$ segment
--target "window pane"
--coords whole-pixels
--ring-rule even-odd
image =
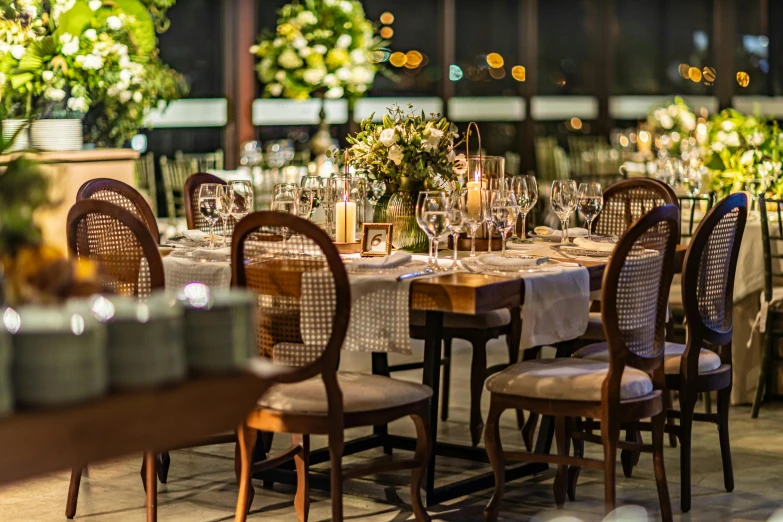
[[[749,76],[749,82],[745,87],[738,81],[734,92],[738,95],[765,94],[771,94],[768,82],[770,65],[769,60],[769,33],[766,23],[766,17],[762,5],[766,3],[761,0],[736,0],[737,24],[737,40],[736,63],[737,73],[744,72]]]
[[[595,73],[590,56],[590,42],[588,36],[589,20],[598,3],[585,0],[548,0],[538,4],[539,16],[539,61],[538,90],[539,94],[590,94],[592,90],[592,77]]]

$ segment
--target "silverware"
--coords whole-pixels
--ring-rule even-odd
[[[397,281],[401,281],[418,277],[435,273],[430,268],[426,269],[426,270],[399,275],[397,278]]]

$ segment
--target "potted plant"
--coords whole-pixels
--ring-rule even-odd
[[[455,141],[458,137],[457,126],[436,114],[431,114],[429,119],[423,113],[417,114],[409,104],[410,113],[406,113],[395,104],[380,123],[372,123],[373,116],[361,122],[360,131],[356,136],[349,136],[347,140],[351,146],[349,150],[349,160],[355,168],[366,170],[370,178],[382,181],[386,184],[387,194],[379,200],[375,210],[375,221],[382,222],[388,221],[394,224],[392,243],[394,247],[419,250],[427,247],[426,237],[417,224],[415,217],[415,205],[418,192],[422,190],[444,188],[448,182],[457,180],[457,176],[467,171],[467,161],[464,154],[457,154]]]

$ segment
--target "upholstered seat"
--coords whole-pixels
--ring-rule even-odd
[[[665,361],[664,366],[666,374],[671,375],[678,374],[680,370],[680,366],[681,358],[685,350],[685,345],[676,343],[672,343],[666,342],[664,350],[664,357]],[[597,343],[582,348],[574,353],[572,357],[577,358],[594,360],[608,362],[609,358],[608,345],[605,343]],[[698,369],[700,374],[716,370],[722,365],[721,360],[718,354],[709,350],[702,348],[699,357]]]
[[[444,328],[450,329],[459,328],[485,329],[489,328],[500,327],[510,324],[511,320],[511,314],[509,309],[501,309],[476,315],[448,313],[444,314]],[[425,322],[426,312],[419,310],[410,310],[410,324],[414,326],[425,326]]]
[[[433,392],[429,387],[415,383],[377,375],[348,372],[337,372],[337,380],[343,396],[344,413],[354,413],[367,412],[407,405],[430,398]],[[258,403],[260,407],[285,412],[319,414],[329,412],[323,379],[319,376],[304,381],[288,384],[281,384],[271,387]]]
[[[602,386],[608,372],[609,364],[605,362],[582,359],[557,358],[526,361],[513,365],[488,379],[486,385],[487,389],[492,393],[539,399],[600,402]],[[646,373],[627,366],[624,371],[620,388],[620,400],[628,400],[646,396],[653,391],[652,381]]]

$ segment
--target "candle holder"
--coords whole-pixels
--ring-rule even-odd
[[[338,176],[329,179],[334,208],[333,217],[333,226],[329,228],[334,230],[333,239],[336,244],[358,245],[364,220],[365,202],[364,181],[356,177]]]
[[[482,239],[488,239],[486,243],[487,251],[492,253],[492,228],[489,219],[489,213],[482,207],[490,201],[484,201],[480,189],[495,190],[505,190],[505,158],[498,156],[488,156],[481,154],[479,149],[479,155],[467,156],[467,182],[466,186],[468,190],[469,205],[480,205],[482,212],[486,221],[477,232],[476,237]]]

